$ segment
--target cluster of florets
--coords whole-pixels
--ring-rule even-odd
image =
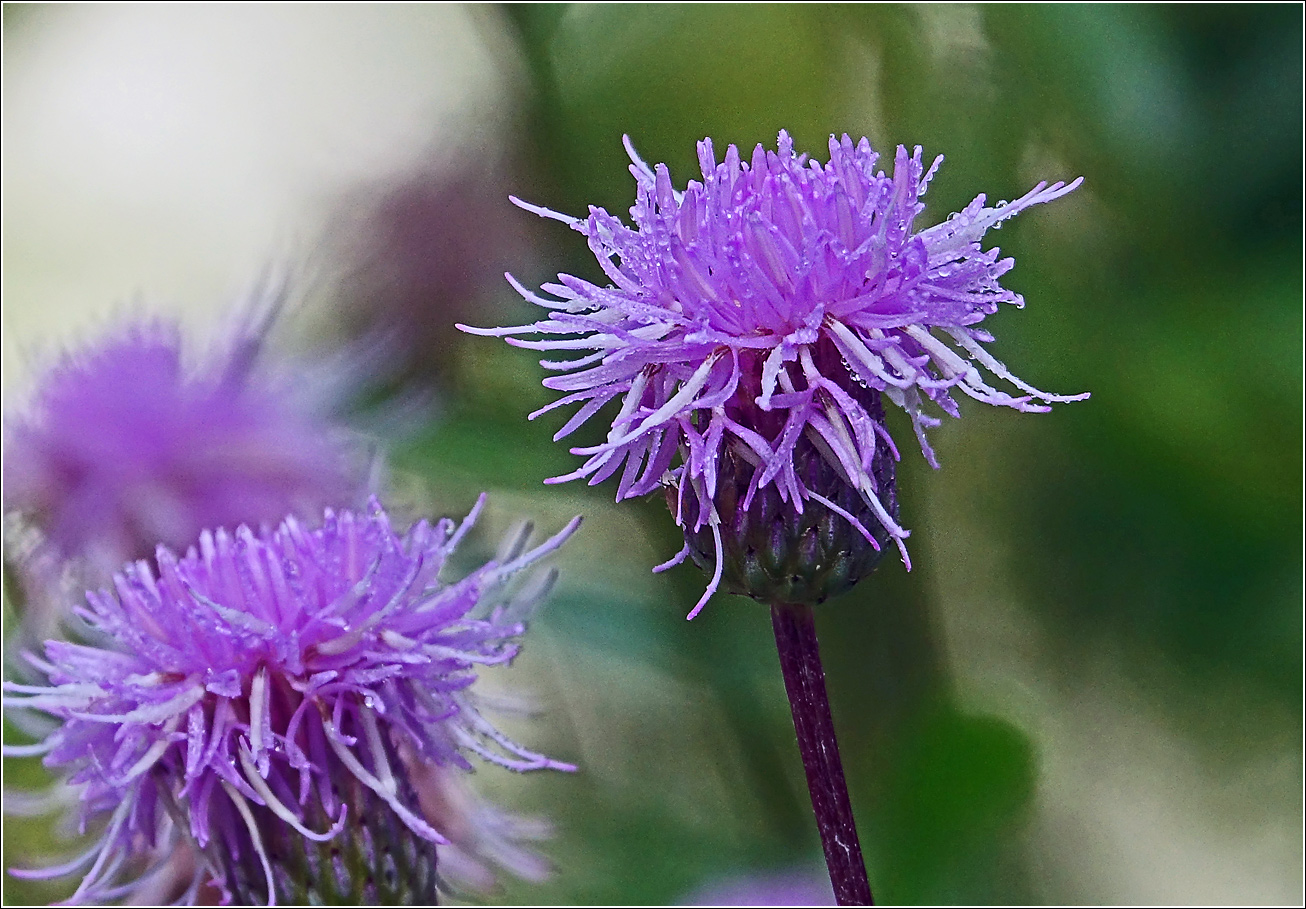
[[[1020,199],[988,207],[982,194],[961,212],[930,228],[916,230],[922,197],[942,158],[925,170],[921,150],[897,149],[892,175],[876,169],[878,157],[866,140],[830,139],[828,164],[795,153],[788,133],[780,133],[777,153],[757,147],[747,163],[732,144],[719,164],[709,139],[698,144],[702,179],[675,190],[665,164],[650,169],[626,142],[638,190],[629,225],[595,206],[583,220],[520,202],[521,207],[565,223],[583,235],[612,285],[601,286],[566,274],[542,288],[552,300],[512,283],[527,300],[551,311],[547,319],[523,326],[467,331],[509,337],[509,343],[536,350],[582,352],[580,358],[542,361],[547,369],[563,373],[543,382],[566,395],[530,416],[573,403],[581,406],[554,437],[566,437],[611,402],[620,402],[604,443],[572,449],[587,459],[579,469],[552,482],[586,478],[593,485],[619,472],[618,501],[673,485],[680,503],[692,496],[696,507],[673,509],[686,535],[708,529],[716,536],[716,574],[691,617],[717,587],[722,573],[721,515],[715,503],[725,454],[752,466],[743,505],[770,489],[795,513],[812,504],[835,511],[875,547],[877,530],[897,543],[906,561],[905,530],[891,513],[874,466],[884,449],[898,455],[884,421],[873,416],[881,394],[908,413],[927,461],[938,466],[924,432],[940,421],[925,410],[927,401],[953,417],[959,414],[954,393],[1024,411],[1045,411],[1049,402],[1081,399],[1047,394],[1020,381],[983,347],[993,338],[977,325],[1003,303],[1022,304],[1021,297],[998,283],[1014,262],[980,246],[984,232],[1030,206],[1057,199],[1080,184],[1040,183]],[[809,451],[826,460],[866,506],[860,515],[836,504],[831,490],[805,486],[800,461]],[[976,364],[1020,391],[1015,396],[988,385]]]
[[[37,666],[49,676],[49,686],[6,685],[9,707],[45,712],[60,723],[31,753],[45,753],[46,765],[67,770],[79,788],[84,823],[108,815],[103,837],[80,862],[90,866],[74,898],[96,902],[120,894],[159,869],[138,867],[139,856],[153,853],[166,865],[177,842],[193,841],[199,853],[188,895],[210,880],[242,900],[288,894],[320,898],[275,849],[286,833],[316,844],[340,836],[348,823],[369,825],[368,812],[388,809],[412,838],[445,845],[450,840],[425,817],[405,765],[469,769],[468,753],[515,770],[571,768],[512,743],[483,717],[469,688],[479,666],[506,663],[516,654],[524,611],[549,588],[551,574],[514,599],[494,600],[509,579],[555,549],[576,529],[578,519],[540,546],[526,551],[524,534],[504,555],[452,583],[440,580],[450,555],[471,526],[481,505],[463,522],[417,523],[401,536],[374,501],[368,514],[330,511],[317,529],[288,518],[276,531],[205,532],[182,558],[160,546],[156,569],[139,561],[115,577],[113,589],[90,594],[82,616],[109,647],[51,641]],[[402,854],[402,844],[372,838],[372,867],[382,868],[381,850]],[[74,870],[68,865],[40,876]]]

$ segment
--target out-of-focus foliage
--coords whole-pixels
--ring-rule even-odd
[[[928,195],[926,219],[944,216],[977,194],[1013,199],[1040,179],[1085,178],[1085,186],[1056,205],[1024,214],[990,237],[1018,262],[1008,282],[1029,304],[993,319],[998,355],[1035,385],[1057,392],[1092,391],[1092,400],[1038,416],[968,410],[934,434],[943,470],[933,473],[906,444],[899,483],[915,568],[909,575],[895,559],[817,616],[831,699],[873,884],[885,903],[1148,902],[1212,897],[1189,888],[1204,863],[1226,855],[1236,881],[1279,875],[1255,899],[1291,899],[1301,871],[1275,858],[1300,854],[1300,782],[1302,651],[1302,11],[1294,5],[522,5],[482,11],[486,33],[526,61],[523,173],[514,195],[575,215],[596,204],[623,213],[634,197],[620,136],[629,133],[645,161],[667,161],[677,184],[696,175],[694,142],[772,144],[780,127],[820,158],[829,133],[866,134],[883,154],[899,142],[948,156]],[[540,485],[579,462],[549,438],[566,418],[557,412],[527,424],[524,414],[550,400],[531,355],[482,337],[454,340],[439,417],[394,451],[393,468],[419,507],[455,514],[488,487],[498,519],[588,514],[562,563],[563,580],[525,645],[544,711],[530,740],[582,767],[574,777],[528,780],[495,798],[553,818],[555,876],[544,886],[505,881],[506,902],[666,903],[727,875],[819,864],[820,854],[764,608],[721,595],[691,624],[682,620],[705,581],[690,565],[656,577],[646,571],[681,545],[662,501],[612,505],[613,489]],[[1153,834],[1145,808],[1122,797],[1092,817],[1065,816],[1113,787],[1116,767],[1204,832],[1178,861],[1142,875],[1133,856],[1077,848],[1085,838]],[[1174,795],[1161,767],[1113,736],[1135,720],[1189,755],[1209,790]],[[552,223],[534,257],[546,270],[603,279],[582,240]],[[477,324],[518,324],[532,312],[505,287]],[[1235,788],[1267,754],[1292,766],[1262,787]],[[540,265],[502,260],[496,270],[537,273]],[[1221,815],[1225,790],[1251,794]],[[1137,893],[1120,881],[1163,881]]]

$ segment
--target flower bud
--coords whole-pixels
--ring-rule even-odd
[[[749,490],[759,466],[751,463],[734,448],[726,449],[718,463],[715,503],[722,543],[722,588],[770,604],[779,602],[815,605],[847,591],[875,569],[892,537],[862,496],[811,442],[803,438],[795,448],[794,467],[802,486],[835,504],[844,514],[813,498],[801,503],[802,513],[782,497],[774,483],[755,490],[750,501]],[[698,522],[696,497],[684,498],[683,527],[690,558],[710,574],[715,568],[715,541],[710,524]],[[898,514],[894,459],[887,446],[879,446],[871,467],[879,500],[895,521]],[[677,490],[668,488],[668,503],[675,514]],[[871,536],[854,526],[848,516],[856,519]]]

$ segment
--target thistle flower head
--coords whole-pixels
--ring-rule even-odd
[[[327,511],[323,525],[312,530],[291,518],[274,531],[205,532],[182,558],[159,546],[156,567],[138,561],[114,577],[114,589],[88,594],[83,616],[105,641],[104,647],[48,641],[44,660],[32,660],[48,676],[49,686],[6,685],[8,707],[45,713],[59,722],[41,744],[10,753],[44,753],[47,766],[65,770],[80,788],[82,824],[104,819],[103,835],[89,852],[70,865],[35,873],[51,877],[89,866],[74,899],[98,902],[129,891],[156,871],[165,871],[176,844],[189,841],[199,855],[189,896],[209,880],[240,901],[434,900],[436,846],[450,840],[425,817],[408,766],[470,771],[469,754],[514,770],[571,768],[512,743],[482,716],[471,688],[478,666],[511,662],[523,625],[519,615],[549,588],[551,573],[511,600],[496,595],[509,579],[557,548],[575,529],[578,520],[530,551],[524,533],[504,555],[452,583],[439,577],[481,506],[460,524],[419,522],[400,535],[374,500],[367,514]]]
[[[27,406],[6,418],[5,511],[22,513],[61,557],[84,560],[97,586],[127,560],[149,556],[158,543],[177,548],[191,544],[203,528],[279,522],[286,514],[319,512],[325,505],[353,500],[359,484],[351,478],[346,449],[320,408],[286,383],[278,384],[257,371],[264,319],[253,325],[217,357],[196,367],[184,362],[180,331],[174,323],[154,322],[135,325],[115,336],[66,355],[41,378]]]
[[[509,343],[534,350],[580,352],[579,358],[542,361],[554,373],[543,384],[566,394],[532,416],[573,403],[581,406],[554,438],[571,434],[609,402],[620,402],[605,442],[571,450],[587,458],[579,469],[553,482],[585,478],[593,485],[619,472],[618,500],[651,492],[664,482],[675,488],[677,522],[686,530],[687,546],[668,566],[694,551],[693,537],[706,531],[714,537],[716,572],[694,615],[720,583],[723,570],[722,514],[717,502],[724,469],[735,470],[727,485],[744,484],[740,505],[747,512],[757,495],[774,495],[792,515],[814,506],[840,518],[872,547],[891,538],[907,558],[884,463],[899,456],[879,411],[881,395],[908,413],[926,460],[938,466],[924,431],[940,422],[928,408],[959,416],[956,394],[1023,411],[1046,411],[1049,403],[1083,398],[1046,394],[1021,381],[983,347],[993,339],[979,324],[1003,303],[1022,305],[1022,298],[998,283],[1014,261],[980,245],[985,232],[1032,205],[1057,199],[1080,184],[1040,183],[1017,200],[987,207],[984,194],[943,222],[920,230],[921,199],[942,158],[925,169],[921,149],[897,148],[891,175],[884,172],[867,140],[831,137],[827,164],[796,153],[789,135],[781,131],[776,153],[758,147],[746,162],[732,144],[718,163],[710,139],[698,144],[702,178],[677,191],[665,165],[649,168],[626,141],[638,189],[629,225],[598,207],[581,220],[518,201],[526,209],[563,222],[584,236],[611,284],[604,287],[566,274],[542,288],[553,300],[511,282],[525,298],[551,312],[533,325],[467,331],[509,337]],[[812,488],[804,460],[821,458],[838,478],[835,487]],[[846,485],[859,505],[851,509],[837,503]],[[1015,395],[989,384],[984,372],[1015,388]]]

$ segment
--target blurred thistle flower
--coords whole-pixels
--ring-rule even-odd
[[[612,400],[622,402],[604,443],[571,450],[588,458],[581,468],[549,482],[586,478],[592,486],[620,471],[617,500],[651,493],[663,484],[687,545],[662,570],[691,556],[714,575],[692,618],[719,586],[770,602],[818,602],[849,587],[876,566],[882,545],[892,539],[910,568],[898,516],[893,464],[899,455],[882,416],[882,396],[908,413],[927,462],[939,466],[924,433],[941,421],[926,412],[927,400],[952,417],[960,415],[953,393],[1031,413],[1088,396],[1049,395],[1021,381],[983,347],[993,338],[978,325],[1003,302],[1024,305],[1021,297],[998,283],[1015,262],[979,245],[986,231],[1030,206],[1060,198],[1081,183],[1040,183],[1021,198],[986,208],[984,194],[940,224],[918,231],[912,222],[925,209],[920,200],[943,157],[925,171],[921,149],[898,148],[891,176],[874,169],[878,158],[866,139],[831,138],[827,165],[796,154],[789,134],[780,132],[777,153],[756,146],[750,165],[732,144],[718,165],[709,139],[697,146],[703,179],[674,190],[666,165],[649,168],[625,139],[637,185],[632,228],[597,206],[582,220],[513,199],[521,208],[561,221],[585,236],[612,286],[602,287],[566,274],[542,288],[558,300],[538,296],[507,276],[524,298],[550,311],[550,317],[526,326],[466,330],[539,351],[585,351],[580,358],[541,362],[564,375],[544,379],[545,386],[567,394],[530,417],[570,404],[582,405],[554,437],[566,437]],[[1014,396],[988,384],[976,364],[1022,392]]]
[[[813,870],[795,870],[788,872],[738,876],[721,880],[697,890],[683,901],[681,905],[725,906],[835,906],[834,894],[828,877]]]
[[[191,544],[203,528],[275,521],[298,510],[316,510],[351,493],[351,481],[339,434],[288,385],[258,384],[254,373],[260,339],[253,334],[241,338],[223,357],[194,371],[185,367],[178,326],[160,321],[134,325],[120,335],[67,355],[43,377],[26,412],[8,422],[5,471],[5,508],[27,514],[65,556],[85,555],[110,568],[150,553],[157,544],[179,547]]]
[[[493,311],[501,287],[503,263],[520,260],[531,249],[527,230],[501,202],[520,166],[513,160],[501,160],[494,151],[507,145],[501,141],[434,159],[412,172],[356,191],[343,202],[327,240],[328,268],[335,271],[327,327],[355,347],[361,339],[373,348],[369,384],[374,391],[426,398],[457,380],[457,345],[466,340],[453,326],[474,312]]]
[[[470,771],[469,754],[513,770],[575,769],[516,745],[484,719],[471,688],[478,666],[509,663],[517,653],[524,613],[548,591],[555,573],[535,574],[513,598],[498,594],[508,580],[559,547],[577,527],[579,518],[535,549],[525,549],[529,528],[512,540],[501,556],[451,584],[438,578],[482,507],[484,496],[462,524],[418,522],[400,536],[374,499],[368,514],[327,511],[322,527],[311,530],[289,517],[274,531],[204,532],[183,558],[159,546],[156,571],[141,560],[114,577],[114,590],[88,594],[83,617],[104,639],[104,647],[47,641],[44,660],[28,657],[49,678],[49,686],[6,684],[6,708],[47,714],[59,722],[37,746],[7,748],[9,754],[45,754],[45,765],[67,771],[80,790],[81,827],[107,817],[102,833],[89,852],[57,868],[12,872],[27,877],[56,877],[89,866],[72,900],[97,902],[137,892],[156,874],[175,874],[174,850],[188,842],[197,860],[182,902],[192,902],[206,883],[239,902],[434,903],[438,850],[455,838],[426,820],[414,777],[428,765],[443,773]]]
[[[278,301],[264,299],[264,312],[251,311],[249,321],[220,355],[196,367],[184,361],[180,328],[163,320],[138,324],[66,355],[39,378],[32,398],[5,420],[4,508],[41,536],[45,547],[81,568],[83,588],[102,585],[125,561],[149,556],[159,543],[176,549],[192,545],[203,528],[277,522],[291,513],[317,513],[328,504],[361,504],[364,483],[341,430],[330,421],[322,391],[332,377],[297,373],[295,382],[274,378],[261,368],[260,352]],[[28,559],[24,579],[38,601],[54,584],[52,574]]]

